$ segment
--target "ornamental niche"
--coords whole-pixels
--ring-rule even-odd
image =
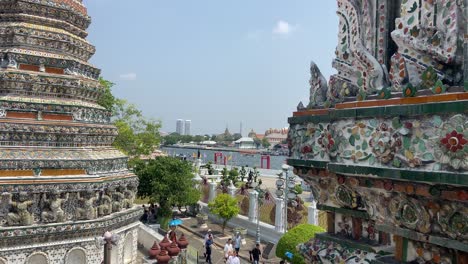
[[[294,172],[310,184],[319,209],[327,212],[329,230],[299,247],[303,254],[311,263],[335,263],[348,261],[382,263],[390,262],[413,263],[466,263],[468,256],[468,55],[467,1],[447,0],[422,1],[414,0],[391,1],[387,0],[338,0],[339,36],[333,66],[337,71],[327,82],[315,63],[311,62],[310,96],[308,104],[299,103],[297,110],[289,120],[288,144],[290,149],[288,164],[294,167]]]

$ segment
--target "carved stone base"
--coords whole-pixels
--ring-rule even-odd
[[[37,264],[48,263],[52,264],[59,263],[102,263],[104,248],[102,244],[96,242],[96,238],[102,237],[105,231],[109,231],[113,234],[117,235],[118,239],[112,249],[111,256],[111,263],[119,264],[124,263],[135,263],[137,260],[138,219],[141,214],[141,208],[135,208],[128,211],[94,221],[85,221],[77,222],[67,225],[62,225],[66,228],[72,228],[73,232],[58,231],[62,226],[56,224],[41,226],[35,226],[30,228],[24,233],[19,231],[13,233],[22,234],[22,238],[10,233],[9,237],[1,237],[2,244],[0,251],[0,264],[32,263]],[[45,236],[36,235],[33,239],[26,234],[33,231],[35,228],[37,232],[49,230]],[[5,234],[6,230],[2,230],[1,233]],[[17,241],[17,243],[11,243],[11,241]],[[54,232],[55,228],[58,232]]]

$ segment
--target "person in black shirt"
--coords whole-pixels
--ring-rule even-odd
[[[261,250],[260,252],[260,244],[257,243],[255,248],[251,251],[251,254],[253,262],[251,263],[258,264],[260,263]]]

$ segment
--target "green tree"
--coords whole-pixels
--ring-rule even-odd
[[[238,168],[235,167],[233,168],[229,171],[229,180],[233,182],[233,184],[236,184],[238,182],[239,174]]]
[[[253,138],[255,146],[257,147],[255,148],[259,148],[261,146],[262,142],[261,140],[256,137],[254,138]]]
[[[115,98],[112,94],[111,90],[114,83],[101,78],[99,80],[103,88],[103,93],[97,103],[112,113],[112,121],[113,121],[118,130],[118,134],[113,142],[113,146],[132,158],[137,158],[141,155],[148,155],[160,144],[160,137],[159,130],[161,126],[161,122],[145,118],[140,110],[135,105],[127,103],[125,100]]]
[[[265,148],[269,148],[271,144],[270,143],[266,137],[264,137],[261,141],[262,146]]]
[[[321,227],[309,224],[301,224],[291,229],[286,233],[282,236],[278,242],[276,250],[276,256],[280,258],[285,259],[285,253],[290,251],[293,255],[293,257],[290,261],[290,263],[295,264],[300,264],[305,263],[303,258],[296,248],[300,244],[302,244],[308,241],[312,238],[314,238],[316,233],[321,233],[326,231]]]
[[[242,136],[240,133],[234,133],[232,136],[233,141],[235,141],[243,137]]]
[[[202,135],[197,135],[193,137],[193,141],[197,143],[199,143],[203,141],[204,141],[205,137]]]
[[[140,198],[149,198],[150,202],[158,203],[160,207],[159,215],[165,218],[172,217],[172,210],[173,206],[181,207],[196,204],[200,198],[200,191],[195,188],[194,182],[194,175],[192,171],[192,164],[186,161],[171,157],[159,157],[153,160],[145,161],[140,160],[135,163],[134,170],[135,174],[138,175],[140,182],[138,190],[138,194]]]
[[[180,136],[179,134],[174,132],[174,133],[169,134],[162,138],[162,141],[165,146],[168,146],[176,144],[180,141]]]
[[[213,201],[208,204],[208,208],[209,208],[211,213],[221,218],[223,222],[222,223],[222,230],[223,234],[228,221],[239,214],[240,210],[237,203],[237,199],[234,198],[227,194],[219,194]]]
[[[107,110],[112,113],[114,105],[117,99],[113,96],[111,89],[113,85],[115,84],[111,82],[100,77],[99,81],[102,87],[103,91],[102,95],[99,98],[97,102],[100,106],[104,107]]]

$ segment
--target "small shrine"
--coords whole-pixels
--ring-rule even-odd
[[[102,263],[104,247],[95,241],[108,230],[118,237],[111,253],[112,263],[135,263],[137,254],[138,220],[142,212],[141,208],[133,206],[139,179],[127,169],[127,157],[111,145],[118,131],[111,121],[109,112],[98,103],[104,90],[99,81],[100,70],[87,62],[96,50],[86,39],[87,29],[91,21],[81,0],[1,0],[0,5],[0,191],[2,201],[0,205],[0,263],[42,264],[49,263]]]
[[[315,63],[310,66],[310,98],[307,104],[299,103],[297,111],[289,119],[290,127],[288,137],[290,153],[288,164],[294,167],[294,172],[310,184],[318,209],[327,212],[328,230],[298,247],[310,263],[468,263],[468,30],[467,23],[468,1],[458,0],[338,0],[339,36],[333,66],[338,72],[326,80]]]

